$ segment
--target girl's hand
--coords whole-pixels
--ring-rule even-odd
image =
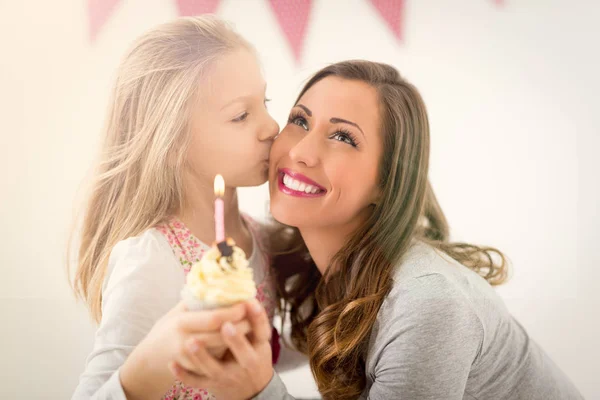
[[[243,303],[231,307],[202,311],[187,311],[182,301],[156,323],[145,338],[139,343],[121,368],[120,373],[121,384],[129,399],[155,397],[161,397],[175,381],[168,367],[169,363],[174,361],[192,371],[201,372],[196,368],[195,359],[190,357],[190,344],[199,341],[203,343],[207,352],[215,354],[220,353],[226,348],[227,344],[221,336],[220,331],[224,323],[232,324],[238,332],[248,333],[250,329],[250,324],[246,318],[247,309]]]
[[[190,369],[176,362],[171,363],[170,367],[174,377],[189,386],[206,388],[218,398],[237,399],[248,399],[261,392],[269,383],[274,373],[272,363],[270,337],[272,330],[265,310],[255,299],[246,303],[247,313],[251,326],[251,333],[249,338],[233,324],[229,322],[222,325],[221,332],[224,341],[231,351],[224,360],[219,361],[208,352],[205,344],[193,338],[193,345],[188,346],[189,352],[187,357],[194,361],[194,368]],[[201,371],[200,374],[194,371]]]

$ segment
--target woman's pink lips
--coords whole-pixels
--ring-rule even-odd
[[[278,184],[279,190],[285,194],[298,197],[307,197],[311,198],[324,196],[327,190],[312,180],[303,175],[290,170],[285,168],[278,170]],[[284,175],[287,175],[301,182],[317,187],[320,191],[316,193],[308,193],[291,189],[285,186],[283,182]]]

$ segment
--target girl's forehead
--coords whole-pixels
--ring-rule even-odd
[[[207,70],[200,81],[200,96],[205,101],[212,103],[218,107],[223,107],[237,98],[247,96],[263,96],[266,84],[256,56],[251,52],[245,49],[240,49],[222,56],[211,65]]]

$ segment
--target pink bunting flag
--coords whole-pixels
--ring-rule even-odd
[[[180,16],[192,16],[204,14],[210,14],[215,13],[221,0],[176,0],[178,11]]]
[[[398,40],[403,40],[403,25],[405,5],[405,0],[370,0],[373,5],[378,11],[382,18],[383,18]]]
[[[297,63],[301,60],[304,40],[307,30],[312,3],[312,0],[269,0],[271,6],[276,16],[280,26],[291,48]]]
[[[88,0],[88,14],[90,39],[93,43],[97,36],[114,11],[116,7],[120,2],[120,0]]]

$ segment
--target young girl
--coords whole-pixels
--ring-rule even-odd
[[[74,284],[75,292],[86,301],[93,317],[99,324],[93,349],[73,399],[143,399],[152,398],[203,399],[214,398],[205,390],[188,388],[175,381],[168,367],[169,360],[190,366],[183,349],[196,347],[200,341],[210,348],[224,345],[217,331],[228,320],[240,331],[248,332],[247,311],[257,304],[243,304],[215,311],[187,312],[178,298],[191,264],[200,259],[215,238],[213,212],[213,178],[219,172],[226,182],[225,211],[227,232],[246,253],[253,268],[258,291],[257,297],[270,314],[274,307],[274,285],[268,273],[267,259],[257,224],[239,212],[235,187],[260,185],[267,180],[270,147],[279,127],[266,110],[265,85],[253,47],[225,23],[211,17],[181,18],[156,28],[140,38],[125,57],[119,69],[105,131],[105,140],[84,219]]]
[[[567,400],[582,398],[577,389],[511,315],[491,286],[505,281],[506,269],[503,255],[495,249],[448,241],[449,228],[428,181],[429,153],[429,126],[425,106],[417,90],[390,65],[361,61],[347,61],[323,68],[306,84],[290,114],[289,121],[272,146],[270,178],[271,211],[275,219],[301,232],[299,258],[288,255],[275,258],[279,289],[291,318],[293,339],[298,348],[309,354],[312,371],[324,399],[416,400],[435,399],[458,400],[490,399]],[[194,362],[203,367],[204,376],[194,376],[184,368],[175,368],[177,378],[193,385],[200,384],[217,391],[225,387],[240,394],[267,400],[293,399],[277,376],[273,377],[266,315],[260,323],[254,323],[253,332],[262,331],[261,340],[247,340],[243,333],[222,328],[222,336],[238,363],[216,361],[202,348],[196,350]]]

